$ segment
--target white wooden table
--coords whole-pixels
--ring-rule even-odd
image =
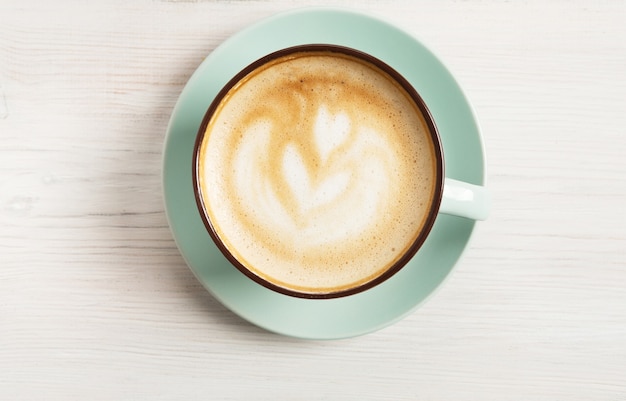
[[[236,317],[210,296],[192,275],[175,246],[166,221],[161,192],[161,154],[168,117],[186,81],[205,56],[230,35],[265,16],[313,2],[279,1],[47,1],[5,0],[0,3],[0,400],[158,400],[162,399],[267,400],[626,400],[626,31],[626,1],[341,1],[398,24],[430,46],[455,74],[469,96],[482,123],[488,158],[489,182],[496,204],[491,219],[479,226],[469,251],[445,286],[427,304],[398,324],[360,338],[325,342],[302,341],[271,334]]]

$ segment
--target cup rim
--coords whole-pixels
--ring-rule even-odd
[[[205,227],[213,242],[230,264],[253,281],[269,289],[281,294],[298,298],[315,299],[330,299],[344,297],[357,294],[371,289],[384,282],[397,273],[412,259],[424,243],[434,225],[442,201],[445,176],[445,167],[443,151],[440,135],[432,115],[425,102],[411,83],[401,74],[387,63],[372,55],[357,49],[341,45],[321,43],[312,43],[286,47],[269,53],[247,65],[232,77],[220,90],[211,102],[204,115],[196,135],[192,159],[192,175],[194,195],[198,211]],[[391,266],[381,274],[371,280],[354,287],[330,292],[303,292],[283,287],[265,279],[259,276],[249,269],[232,254],[225,245],[210,219],[204,202],[200,185],[199,172],[199,155],[208,125],[221,102],[231,89],[246,76],[257,68],[275,59],[291,54],[305,52],[321,52],[334,52],[358,58],[372,64],[392,77],[409,95],[422,114],[426,123],[435,152],[435,161],[436,179],[431,206],[427,216],[417,237],[407,251]]]

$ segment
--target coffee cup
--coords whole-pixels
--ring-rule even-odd
[[[423,99],[405,78],[382,60],[356,49],[328,44],[311,44],[282,49],[267,55],[247,66],[229,81],[211,103],[199,128],[193,153],[192,175],[199,214],[215,244],[234,267],[256,282],[279,293],[302,298],[332,298],[352,295],[373,288],[397,273],[420,250],[440,213],[478,220],[485,219],[489,213],[490,197],[486,188],[445,177],[443,149],[436,124]]]

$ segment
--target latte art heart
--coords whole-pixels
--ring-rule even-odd
[[[357,187],[367,183],[363,178],[370,173],[370,187],[376,177],[383,178],[388,175],[382,170],[384,164],[389,164],[391,160],[369,160],[369,172],[362,171],[366,166],[360,162],[363,154],[371,153],[377,159],[384,158],[389,159],[392,152],[382,150],[385,145],[383,138],[376,138],[378,134],[365,131],[354,133],[350,139],[351,124],[348,115],[344,113],[333,115],[322,104],[315,119],[313,131],[317,153],[308,151],[314,159],[314,163],[306,163],[303,155],[294,142],[286,145],[283,155],[283,174],[298,204],[300,212],[304,214],[312,210],[333,202],[333,208],[337,209],[342,200],[350,197],[349,191],[358,191],[362,198],[366,189]],[[389,183],[379,179],[376,188],[381,192],[381,187]],[[373,216],[362,215],[363,220],[369,220]],[[307,165],[314,165],[313,171],[309,171]]]
[[[372,130],[360,129],[350,135],[346,133],[350,127],[347,117],[341,113],[342,125],[324,124],[330,116],[326,108],[322,106],[313,126],[314,148],[303,152],[299,150],[306,141],[297,141],[297,137],[277,150],[270,147],[273,125],[269,123],[255,125],[243,134],[248,139],[234,154],[236,196],[243,210],[255,211],[248,218],[257,228],[269,224],[287,238],[297,237],[309,246],[328,246],[338,241],[359,235],[367,226],[377,224],[377,211],[385,209],[393,182],[389,179],[394,168],[393,149],[384,149],[388,145],[381,135]],[[280,169],[276,171],[271,167],[273,159],[281,159]],[[336,230],[326,230],[330,225],[342,227]],[[365,164],[362,159],[365,154],[370,156]]]
[[[253,71],[229,92],[211,120],[201,147],[199,171],[203,200],[212,224],[224,245],[247,269],[275,284],[298,291],[331,292],[351,287],[375,278],[395,263],[412,244],[424,223],[434,189],[434,156],[427,128],[412,99],[388,76],[359,59],[322,52],[308,52],[271,62]]]

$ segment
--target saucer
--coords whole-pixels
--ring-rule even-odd
[[[365,292],[341,298],[318,300],[295,298],[272,291],[252,281],[230,264],[214,244],[204,226],[195,203],[191,169],[195,137],[205,112],[214,97],[233,75],[262,56],[282,48],[311,43],[323,43],[347,46],[369,53],[390,65],[407,78],[425,100],[438,126],[444,150],[446,176],[476,184],[484,184],[484,153],[478,125],[470,104],[452,75],[428,49],[412,36],[391,24],[370,16],[345,10],[321,8],[307,8],[280,14],[257,23],[231,37],[212,52],[197,69],[184,88],[173,111],[166,136],[163,163],[163,181],[166,212],[173,235],[182,255],[197,278],[211,294],[232,311],[248,321],[270,331],[293,337],[312,339],[334,339],[357,336],[377,330],[396,322],[419,307],[446,279],[466,248],[475,227],[475,221],[453,216],[439,215],[429,236],[417,255],[399,272],[381,284]]]

